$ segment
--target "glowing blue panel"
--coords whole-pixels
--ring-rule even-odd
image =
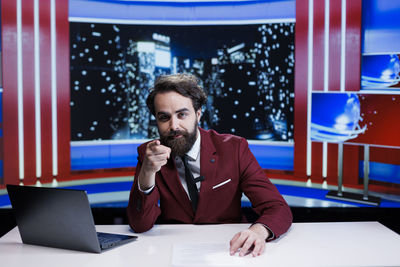
[[[364,55],[362,58],[362,70],[361,83],[362,89],[387,90],[385,91],[394,90],[399,90],[400,86],[400,60],[398,54],[388,54],[384,55],[380,54],[381,55]]]
[[[136,166],[137,162],[137,148],[140,144],[105,144],[103,145],[86,145],[88,146],[81,145],[75,146],[71,145],[71,170],[75,171],[78,170],[107,169],[110,168],[119,168],[132,167]]]
[[[389,54],[400,53],[400,33],[399,35],[400,25],[399,17],[400,11],[400,1],[386,0],[362,0],[362,33],[363,37],[362,48],[362,52],[370,54],[383,53]]]
[[[270,19],[295,19],[295,0],[281,0],[259,1],[255,0],[233,1],[198,1],[187,2],[149,1],[115,1],[99,0],[95,1],[91,0],[69,0],[69,17],[74,20],[78,19],[87,20],[93,19],[116,20],[161,21],[191,21],[198,22],[204,21],[247,20]]]
[[[400,184],[400,165],[398,165],[376,162],[370,162],[369,171],[369,176],[370,180],[372,180],[390,183]],[[364,161],[360,161],[359,164],[359,169],[360,177],[364,179]]]
[[[356,138],[359,134],[365,131],[366,127],[361,129],[359,125],[360,118],[360,102],[357,94],[353,93],[335,93],[331,94],[325,93],[313,93],[312,98],[311,134],[311,139],[316,141],[341,142]]]
[[[82,170],[104,169],[111,168],[135,167],[137,163],[137,147],[141,144],[135,144],[129,143],[127,144],[108,144],[91,146],[93,145],[71,145],[71,170],[75,171]],[[290,145],[267,145],[249,144],[250,148],[262,168],[276,170],[293,171],[293,167],[294,147]]]

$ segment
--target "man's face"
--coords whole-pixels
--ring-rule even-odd
[[[201,110],[195,111],[191,99],[183,96],[173,91],[169,92],[157,94],[154,99],[155,113],[161,143],[166,146],[170,147],[173,155],[178,156],[182,156],[190,150],[197,138],[197,126],[201,116]]]

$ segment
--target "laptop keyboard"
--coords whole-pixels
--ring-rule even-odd
[[[123,243],[125,243],[131,240],[133,240],[137,238],[137,236],[123,235],[108,233],[101,232],[97,232],[97,234],[99,241],[101,249],[107,249]]]
[[[113,246],[122,240],[123,240],[120,236],[111,234],[103,233],[97,233],[100,245],[102,249],[109,248]]]

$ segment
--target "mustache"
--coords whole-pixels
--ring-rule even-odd
[[[171,132],[170,130],[166,136],[167,137],[173,137],[177,135],[183,135],[183,136],[187,135],[187,132],[179,130],[171,130]]]

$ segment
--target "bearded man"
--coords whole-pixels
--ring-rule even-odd
[[[230,242],[230,252],[233,256],[237,251],[241,257],[251,252],[254,257],[260,255],[265,250],[265,242],[276,238],[288,230],[292,221],[292,214],[287,204],[275,187],[269,180],[251,152],[245,138],[227,134],[220,134],[211,129],[207,131],[198,127],[202,112],[202,107],[208,99],[195,76],[187,74],[163,75],[157,79],[147,99],[147,105],[151,113],[155,116],[160,138],[143,144],[137,148],[139,154],[134,183],[131,190],[127,212],[130,226],[136,233],[150,230],[158,218],[165,222],[198,224],[213,223],[235,223],[246,222],[241,207],[242,192],[250,199],[254,211],[260,216],[250,227],[234,235]]]

